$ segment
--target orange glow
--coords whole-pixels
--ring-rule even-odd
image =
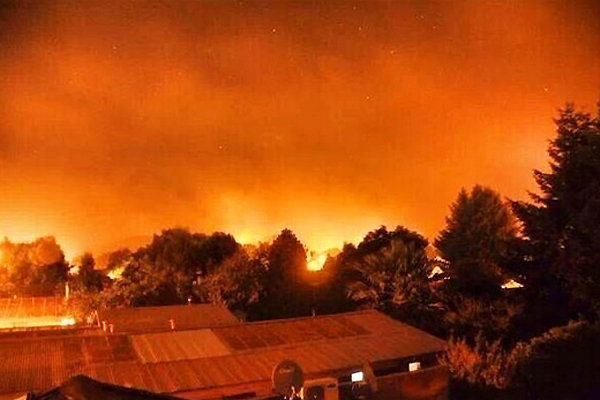
[[[48,236],[54,236],[61,249],[65,256],[66,260],[71,261],[85,250],[76,239],[72,240],[69,236],[63,235],[57,235],[52,225],[42,225],[32,217],[28,218],[24,215],[20,215],[18,218],[11,216],[3,220],[0,218],[0,241],[5,237],[14,242],[30,243],[41,237]],[[2,251],[0,248],[0,264],[3,259]]]
[[[510,280],[501,285],[502,289],[514,289],[523,288],[524,286],[524,285],[518,282],[513,279],[510,279]]]
[[[60,325],[62,326],[66,326],[75,325],[75,319],[72,317],[63,317],[65,318],[61,318]]]
[[[66,316],[64,317],[40,317],[18,318],[4,318],[0,319],[0,329],[24,328],[35,327],[65,326],[70,326],[76,324],[75,319],[71,316]]]
[[[432,278],[436,276],[437,275],[443,274],[444,272],[442,268],[438,266],[434,266],[432,270],[428,276],[428,278]]]
[[[592,109],[600,88],[599,3],[592,1],[558,2],[394,2],[334,1],[182,2],[180,8],[158,1],[93,3],[57,1],[35,3],[14,1],[3,7],[0,70],[0,236],[28,242],[39,236],[54,235],[69,260],[87,250],[97,253],[168,227],[184,226],[198,232],[229,231],[243,243],[270,239],[285,227],[292,229],[307,247],[322,252],[342,245],[381,225],[403,225],[432,239],[443,225],[449,206],[462,186],[489,185],[511,199],[522,199],[536,187],[530,171],[547,166],[546,141],[552,136],[555,108],[570,100]]]
[[[124,267],[118,267],[108,273],[107,276],[112,280],[117,280],[121,278],[122,274],[124,271]]]
[[[317,271],[322,269],[325,262],[327,258],[327,254],[326,253],[322,253],[318,254],[311,251],[310,255],[307,255],[307,267],[309,271]]]
[[[234,236],[237,242],[241,244],[254,244],[258,242],[258,241],[255,236],[247,232],[244,232],[240,233],[233,233]]]

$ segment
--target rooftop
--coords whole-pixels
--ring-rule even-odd
[[[175,330],[184,330],[205,328],[222,325],[236,324],[238,320],[226,307],[209,304],[191,304],[189,305],[180,305],[151,307],[104,309],[98,310],[98,318],[100,325],[105,320],[107,325],[113,324],[113,333],[126,333],[155,332]]]
[[[143,390],[129,388],[103,383],[82,375],[78,375],[69,379],[59,386],[46,392],[31,396],[27,399],[34,400],[132,400],[182,400],[174,397],[148,392]]]
[[[103,382],[161,393],[174,393],[237,385],[270,380],[272,369],[282,359],[293,359],[300,364],[308,377],[318,377],[328,373],[350,372],[368,362],[374,363],[443,351],[445,342],[375,311],[362,311],[335,315],[227,325],[194,330],[132,334],[83,334],[61,335],[38,338],[0,338],[0,356],[4,361],[0,366],[0,393],[20,393],[33,390],[49,390],[74,375],[83,374]]]
[[[15,297],[11,298],[0,298],[0,329],[5,329],[35,327],[68,325],[72,325],[74,321],[70,316],[68,311],[66,302],[64,297]]]
[[[64,297],[10,297],[8,298],[0,298],[0,319],[13,318],[46,317],[59,317],[67,314],[66,306]]]

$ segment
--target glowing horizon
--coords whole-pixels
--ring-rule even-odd
[[[600,33],[597,28],[598,2],[583,0],[568,2],[377,2],[188,2],[177,8],[158,2],[107,1],[101,9],[88,2],[42,1],[9,3],[1,9],[3,55],[0,59],[0,231],[0,236],[23,242],[47,235],[55,236],[69,260],[87,250],[99,254],[123,240],[182,225],[196,232],[229,231],[243,243],[269,240],[283,228],[290,228],[309,249],[319,252],[354,241],[376,227],[402,225],[433,239],[442,227],[449,206],[461,188],[484,184],[511,198],[524,199],[535,186],[531,170],[547,167],[546,141],[554,135],[552,119],[567,100],[592,111],[600,88]]]

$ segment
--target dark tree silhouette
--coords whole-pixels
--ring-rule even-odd
[[[550,142],[548,150],[550,158],[550,172],[535,170],[534,175],[540,194],[531,194],[532,202],[513,202],[515,213],[521,219],[528,245],[525,259],[529,261],[526,268],[527,284],[532,293],[556,315],[562,310],[566,313],[564,319],[582,312],[600,314],[600,116],[593,117],[587,113],[576,111],[573,105],[568,104],[555,120],[557,136]],[[565,295],[569,301],[569,309],[564,309]]]
[[[431,271],[431,264],[426,255],[424,246],[418,245],[416,241],[404,241],[400,239],[394,239],[387,246],[367,255],[352,266],[360,278],[348,286],[348,295],[359,304],[372,308],[376,308],[389,313],[393,312],[395,308],[426,305],[430,299],[430,293],[428,277]]]
[[[155,235],[151,243],[139,249],[129,257],[125,253],[115,255],[115,262],[125,264],[122,275],[103,296],[106,297],[102,301],[108,305],[126,305],[131,306],[173,304],[185,304],[190,296],[194,297],[197,292],[195,288],[198,281],[215,270],[220,264],[233,255],[241,248],[231,235],[218,232],[208,235],[197,233],[190,233],[187,229],[176,228],[162,231],[161,235]]]
[[[264,277],[265,296],[261,302],[262,318],[279,318],[306,315],[311,313],[312,294],[307,279],[306,251],[304,247],[291,230],[284,228],[272,243],[269,249],[267,257],[268,263],[267,270]]]
[[[122,306],[130,307],[180,304],[184,303],[191,292],[189,278],[183,271],[171,267],[160,268],[144,259],[138,259],[134,258],[125,268],[121,277],[102,293],[102,297],[98,302],[103,306],[109,307]]]
[[[99,292],[107,282],[107,278],[99,271],[95,270],[95,261],[93,255],[88,252],[82,255],[79,262],[78,271],[69,282],[71,282],[70,286],[73,290],[83,292]]]
[[[267,267],[266,253],[269,246],[262,245],[249,254],[245,249],[240,249],[232,256],[226,259],[209,274],[198,279],[196,289],[196,297],[203,302],[224,305],[244,319],[256,319],[256,305],[263,296],[263,283]]]
[[[328,257],[323,267],[323,272],[326,278],[324,283],[319,289],[317,295],[320,312],[340,312],[353,310],[358,305],[347,294],[347,289],[364,279],[364,275],[355,267],[362,264],[368,256],[377,254],[381,251],[390,247],[393,242],[398,241],[409,247],[416,249],[426,248],[428,244],[427,240],[422,236],[401,226],[397,226],[394,230],[388,230],[384,225],[365,235],[362,241],[356,246],[350,243],[345,243],[341,251],[335,258]]]
[[[499,290],[503,271],[503,263],[509,254],[511,245],[517,240],[517,228],[516,221],[508,204],[503,202],[499,194],[491,189],[479,185],[474,187],[470,193],[463,189],[459,193],[457,199],[451,206],[451,214],[446,219],[446,226],[435,240],[435,245],[440,251],[444,259],[450,262],[450,272],[459,289],[468,293],[478,295],[492,293]]]
[[[422,248],[427,247],[428,243],[426,239],[418,233],[401,226],[397,226],[393,231],[388,231],[385,226],[381,226],[381,227],[366,234],[357,247],[357,255],[362,256],[376,252],[385,247],[389,247],[393,241],[400,241],[408,246],[413,242],[415,247]]]
[[[110,271],[115,270],[113,269],[124,267],[126,262],[129,260],[132,255],[132,251],[126,248],[122,248],[114,251],[109,254],[106,265],[106,269]]]

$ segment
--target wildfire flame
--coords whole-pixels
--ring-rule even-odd
[[[502,285],[501,284],[502,289],[514,289],[523,288],[524,286],[524,285],[518,282],[513,279],[511,279],[508,281]]]
[[[307,258],[307,269],[310,271],[318,271],[322,269],[325,262],[327,258],[327,254],[325,253],[317,253],[311,252]]]
[[[118,267],[114,269],[107,274],[110,279],[112,280],[116,280],[120,279],[124,270],[124,268],[122,267]]]

